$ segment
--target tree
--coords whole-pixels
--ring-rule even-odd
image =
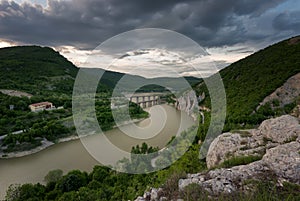
[[[52,182],[57,182],[60,178],[61,180],[62,174],[63,176],[63,171],[59,169],[54,170],[48,172],[48,173],[44,178],[45,182],[49,183]]]
[[[107,167],[103,166],[95,166],[93,170],[92,175],[93,180],[100,181],[98,182],[103,182],[103,180],[107,177],[109,177],[110,171],[111,170]]]
[[[146,154],[148,150],[148,145],[144,142],[142,143],[141,152],[142,154]]]
[[[75,170],[70,172],[66,175],[59,181],[61,182],[59,186],[60,186],[60,189],[64,192],[76,191],[77,190],[81,187],[87,185],[88,180],[88,176],[85,172],[83,173],[78,170]]]
[[[6,192],[5,200],[8,201],[15,201],[19,199],[20,195],[20,188],[21,188],[20,184],[13,184],[9,186],[7,191]]]

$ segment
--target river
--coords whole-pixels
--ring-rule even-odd
[[[44,176],[51,170],[60,169],[66,173],[71,170],[76,169],[89,172],[92,170],[95,165],[101,165],[88,152],[84,147],[80,140],[74,140],[72,141],[56,144],[42,151],[31,155],[18,158],[6,159],[0,159],[0,199],[4,198],[6,190],[10,184],[36,183],[38,182],[43,183]],[[137,129],[133,128],[128,125],[122,126],[121,129],[118,128],[105,132],[105,136],[116,146],[125,151],[130,151],[133,146],[146,142],[148,145],[156,147],[163,148],[168,141],[178,132],[178,128],[181,131],[187,129],[196,123],[186,113],[178,111],[173,107],[166,105],[158,105],[146,109],[150,114],[150,118],[141,121],[135,124],[145,129]],[[86,140],[96,141],[101,139],[101,133],[100,135],[88,136]],[[121,130],[130,130],[136,136],[129,136],[123,133]],[[133,138],[137,136],[141,136],[141,140]],[[158,130],[163,124],[163,128]],[[159,134],[152,136],[156,132]],[[179,128],[180,123],[182,126]]]

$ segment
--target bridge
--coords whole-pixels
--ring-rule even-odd
[[[134,94],[125,96],[130,100],[130,101],[135,103],[139,105],[139,106],[143,108],[150,107],[156,105],[161,104],[162,100],[161,101],[161,96],[165,94],[163,93],[136,93]]]

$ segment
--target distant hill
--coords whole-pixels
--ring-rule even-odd
[[[101,78],[100,83],[111,89],[115,88],[119,81],[121,81],[118,86],[121,91],[127,91],[136,87],[142,87],[137,89],[137,92],[152,92],[163,91],[168,89],[172,89],[176,91],[180,91],[185,90],[187,86],[192,86],[203,80],[195,77],[185,77],[181,78],[169,77],[147,78],[141,76],[122,73],[119,72],[109,71],[97,68],[88,68],[84,70],[89,74],[94,74],[103,73]]]
[[[270,108],[262,108],[258,111],[256,111],[257,106],[269,95],[279,87],[283,85],[290,77],[300,72],[300,36],[295,37],[278,43],[261,50],[241,60],[234,63],[220,71],[220,74],[223,80],[226,92],[227,100],[227,113],[226,126],[225,130],[229,130],[239,125],[247,126],[247,123],[251,125],[260,123],[264,119],[271,115]],[[207,95],[209,94],[203,81],[195,88],[198,93],[205,90]],[[209,98],[203,103],[209,107]]]
[[[22,46],[20,47],[12,47],[0,49],[0,85],[2,89],[16,89],[25,91],[29,93],[35,94],[47,91],[52,91],[70,93],[72,90],[71,86],[78,70],[78,68],[65,58],[51,48],[35,46]]]
[[[61,93],[71,94],[73,89],[73,84],[79,69],[69,61],[57,52],[48,47],[30,46],[21,46],[17,47],[0,48],[0,89],[8,89],[19,90],[33,94],[42,94],[54,92]],[[179,83],[177,78],[159,78],[149,79],[139,76],[110,71],[106,71],[101,78],[98,89],[101,90],[112,90],[118,82],[124,75],[128,76],[127,82],[122,85],[123,90],[148,83],[152,83],[163,84],[168,86],[172,86],[178,90],[183,90],[184,86]],[[140,91],[159,91],[164,90],[164,88],[152,85],[140,89]],[[192,77],[186,77],[186,80],[192,85],[198,83],[200,79]],[[99,73],[104,71],[103,69],[93,69],[91,73]]]

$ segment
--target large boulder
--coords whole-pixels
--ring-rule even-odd
[[[263,155],[262,161],[269,166],[272,170],[277,176],[277,177],[282,178],[294,183],[300,184],[300,145],[299,141],[294,141],[296,142],[291,142],[286,144],[280,145],[274,148],[270,149],[269,148],[264,156]]]
[[[283,116],[267,120],[266,120],[260,125],[258,129],[247,130],[243,131],[237,131],[234,133],[225,133],[217,137],[210,145],[206,159],[207,164],[208,168],[212,168],[217,166],[221,164],[225,161],[233,157],[254,155],[263,156],[266,152],[269,149],[288,142],[295,141],[300,135],[300,127],[299,122],[297,118],[289,115],[285,115]]]
[[[244,165],[235,166],[231,168],[220,168],[208,171],[207,173],[189,174],[186,179],[181,179],[178,184],[181,190],[193,183],[199,184],[203,188],[212,194],[226,193],[230,193],[238,189],[245,188],[243,185],[244,181],[251,179],[261,180],[265,178],[273,178],[278,180],[278,182],[285,181],[300,184],[300,128],[298,118],[289,115],[285,115],[280,117],[266,120],[256,129],[244,131],[238,131],[231,133],[225,133],[217,137],[211,144],[206,159],[208,168],[212,168],[222,164],[226,160],[236,157],[246,157],[250,155],[257,155],[262,156],[260,160]]]
[[[264,121],[257,129],[242,131],[238,131],[230,133],[225,133],[217,137],[211,144],[206,159],[208,168],[212,168],[221,164],[226,160],[236,157],[240,157],[252,155],[260,155],[261,159],[245,165],[240,165],[229,168],[218,168],[205,172],[194,174],[187,174],[187,178],[178,180],[179,191],[191,184],[197,184],[211,195],[217,195],[221,193],[231,193],[238,190],[240,191],[251,190],[251,186],[245,186],[245,181],[250,179],[252,180],[277,179],[279,186],[284,181],[295,183],[300,185],[300,135],[299,122],[297,118],[289,115],[285,115],[280,117]],[[160,200],[155,188],[148,193],[155,200]],[[145,199],[145,196],[139,200]]]
[[[300,143],[297,141],[277,146],[267,150],[267,152],[261,160],[250,163],[251,164],[237,166],[230,168],[222,168],[208,171],[207,173],[189,174],[186,179],[181,179],[178,184],[181,191],[187,186],[193,183],[195,183],[199,185],[211,194],[230,193],[242,188],[244,181],[250,179],[254,179],[261,180],[261,179],[274,177],[280,181],[287,181],[295,183],[300,184]]]
[[[280,117],[272,119],[266,120],[260,125],[259,130],[263,135],[265,137],[272,140],[274,142],[282,143],[290,141],[297,138],[300,134],[300,127],[298,119],[292,116],[288,115],[285,115]]]

